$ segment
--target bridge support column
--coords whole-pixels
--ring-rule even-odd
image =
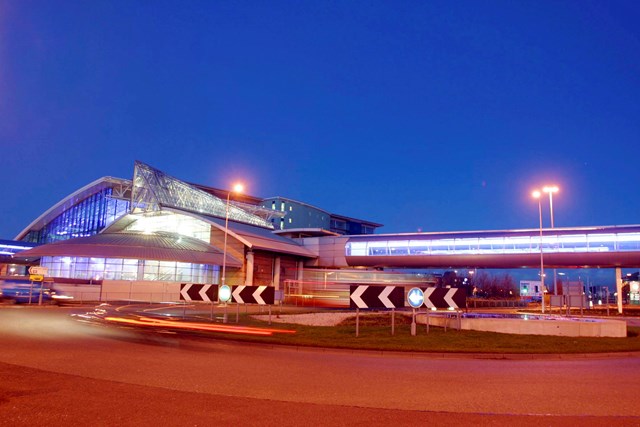
[[[247,286],[251,286],[253,285],[254,263],[254,254],[252,251],[248,251],[246,255],[246,268],[245,285]]]
[[[622,288],[623,284],[622,279],[622,275],[621,268],[616,268],[615,270],[616,282],[616,289],[617,297],[616,299],[617,303],[618,313],[621,314],[623,313],[622,302]]]
[[[304,275],[304,262],[302,261],[298,261],[297,264],[297,274],[296,278],[300,283],[303,279]]]
[[[275,289],[277,292],[280,288],[280,277],[281,261],[280,257],[276,257],[274,261],[274,265],[273,270],[274,272],[273,277],[273,281]]]

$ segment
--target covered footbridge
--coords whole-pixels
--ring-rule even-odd
[[[640,225],[629,226],[616,226],[513,230],[410,233],[330,237],[305,239],[305,246],[317,252],[318,258],[313,261],[316,266],[336,268],[354,267],[423,269],[428,268],[540,268],[542,262],[545,268],[615,268],[619,302],[621,308],[622,268],[640,268]]]

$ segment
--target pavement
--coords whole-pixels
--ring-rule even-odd
[[[11,307],[0,310],[0,426],[90,425],[99,426],[124,425],[141,426],[159,423],[166,426],[197,425],[363,425],[497,425],[540,426],[640,425],[640,399],[635,391],[639,380],[640,358],[621,356],[565,360],[559,359],[506,360],[492,359],[440,358],[436,356],[294,348],[235,343],[215,340],[192,340],[173,334],[140,334],[135,330],[99,327],[74,321],[62,314],[68,309]]]

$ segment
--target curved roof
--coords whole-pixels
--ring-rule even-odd
[[[43,213],[18,234],[14,240],[20,240],[24,238],[31,229],[39,230],[63,212],[79,202],[96,193],[110,187],[119,186],[130,188],[133,181],[125,179],[110,177],[102,177],[77,190],[73,193],[67,196]]]
[[[87,237],[76,238],[44,245],[18,253],[17,258],[33,258],[45,256],[70,256],[133,259],[141,259],[185,262],[199,264],[222,264],[223,254],[216,248],[200,240],[171,233],[158,233],[148,234],[120,232],[116,233],[105,233]],[[231,267],[242,267],[242,261],[226,253],[226,264]]]

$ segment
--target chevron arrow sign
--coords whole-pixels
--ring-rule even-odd
[[[399,308],[404,306],[404,291],[403,287],[389,286],[359,285],[350,285],[350,308],[359,308],[363,309],[370,308]]]
[[[444,309],[448,308],[461,309],[466,308],[466,291],[462,288],[436,288],[432,287],[424,289],[424,304],[429,308],[440,308]]]
[[[218,297],[218,286],[209,284],[186,284],[182,283],[180,289],[180,300],[189,301],[198,301],[213,302],[217,301]]]
[[[250,286],[240,285],[232,287],[232,300],[237,303],[242,304],[249,304],[272,305],[274,304],[275,296],[275,288],[270,286]]]

